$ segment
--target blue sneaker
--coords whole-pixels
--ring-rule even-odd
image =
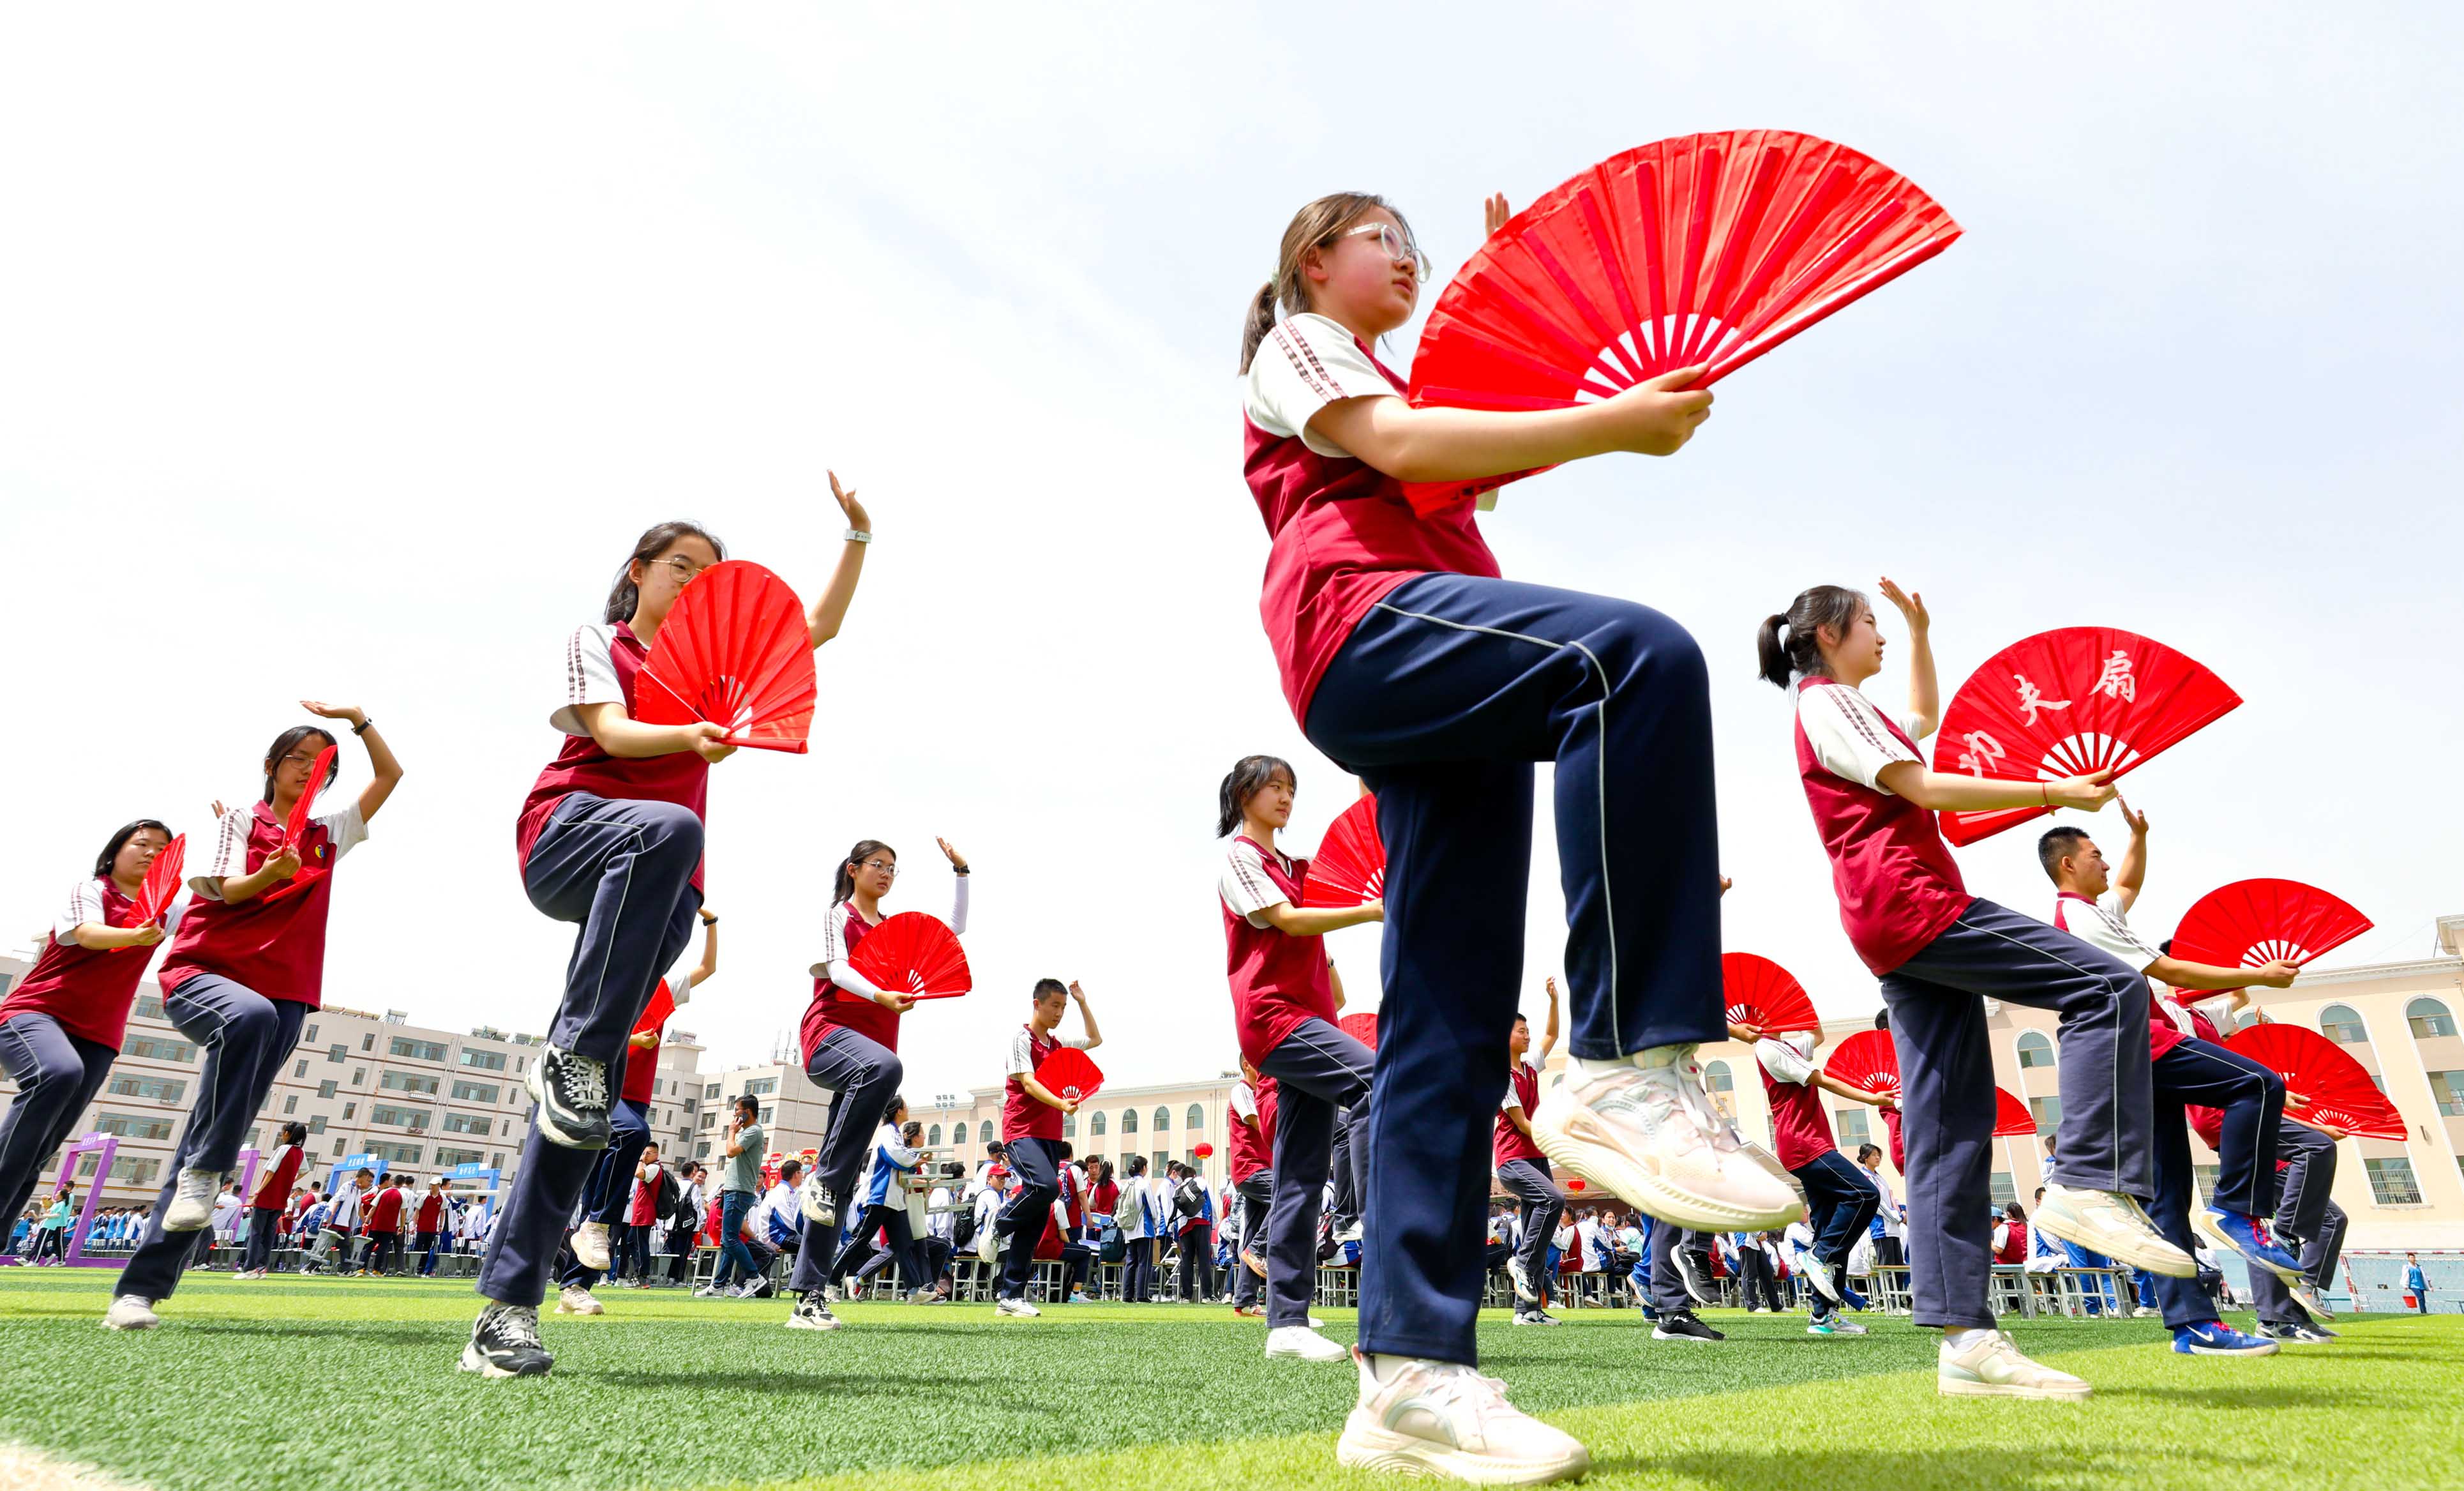
[[[2236,1331],[2219,1322],[2205,1323],[2174,1328],[2172,1348],[2177,1354],[2254,1356],[2276,1354],[2280,1348],[2277,1341]]]
[[[2251,1263],[2274,1273],[2289,1284],[2303,1280],[2299,1260],[2268,1240],[2252,1216],[2211,1207],[2192,1217],[2199,1229],[2220,1244],[2243,1256]]]

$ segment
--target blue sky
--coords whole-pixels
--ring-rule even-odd
[[[2464,909],[2448,775],[2457,735],[2458,239],[2464,217],[2458,23],[2431,7],[1900,7],[1501,9],[1436,6],[1326,13],[1326,7],[1001,9],[849,16],[810,9],[532,8],[485,17],[19,11],[0,30],[0,514],[13,570],[0,606],[21,659],[5,765],[23,801],[0,882],[21,944],[115,824],[141,812],[200,826],[209,798],[239,796],[299,696],[358,701],[383,721],[410,774],[337,894],[329,996],[446,1026],[545,1028],[567,940],[519,895],[511,818],[555,739],[544,723],[561,633],[591,616],[634,532],[689,514],[809,590],[836,546],[825,465],[858,485],[882,535],[846,634],[821,654],[825,722],[808,759],[737,758],[714,782],[711,901],[733,935],[692,1024],[725,1057],[750,1057],[794,1028],[832,862],[859,835],[891,841],[911,871],[892,905],[945,910],[934,834],[976,858],[975,995],[912,1017],[903,1048],[920,1094],[988,1080],[1033,977],[1083,978],[1104,1018],[1116,1080],[1198,1076],[1231,1060],[1210,827],[1214,783],[1236,755],[1265,748],[1302,762],[1301,848],[1351,795],[1285,712],[1254,607],[1266,542],[1239,477],[1235,337],[1289,211],[1329,189],[1380,189],[1410,212],[1443,278],[1475,244],[1483,193],[1527,200],[1616,149],[1702,128],[1788,126],[1845,141],[1909,173],[1967,226],[1952,251],[1722,386],[1716,417],[1676,460],[1603,459],[1520,485],[1484,524],[1510,575],[1639,598],[1693,628],[1713,663],[1728,946],[1778,957],[1837,1014],[1875,1003],[1841,936],[1793,768],[1785,701],[1751,680],[1751,628],[1807,583],[1901,578],[1932,604],[1947,691],[2005,642],[2057,624],[2129,626],[2208,661],[2249,703],[2129,781],[2159,835],[2143,924],[2159,930],[2214,883],[2255,874],[2313,879],[2380,923],[2355,957],[2423,955],[2432,916]],[[2045,910],[2024,833],[1961,855],[1981,893]],[[1529,900],[1531,1006],[1563,937],[1546,838]],[[1336,940],[1356,997],[1374,990],[1375,931]]]

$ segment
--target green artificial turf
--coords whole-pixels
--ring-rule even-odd
[[[1332,1466],[1332,1438],[1353,1396],[1351,1369],[1262,1359],[1263,1325],[1214,1307],[1051,1306],[1040,1321],[995,1320],[987,1306],[843,1305],[850,1328],[826,1335],[783,1330],[784,1303],[693,1300],[675,1292],[607,1291],[605,1318],[543,1321],[559,1367],[549,1379],[490,1382],[452,1369],[476,1300],[455,1284],[191,1277],[151,1334],[100,1331],[109,1272],[0,1272],[0,1436],[161,1487],[451,1491],[465,1487],[967,1486],[1375,1485]],[[1634,1312],[1584,1311],[1559,1330],[1484,1324],[1484,1368],[1509,1382],[1516,1402],[1583,1435],[1598,1461],[1592,1485],[1913,1490],[1936,1486],[2208,1488],[2237,1480],[2377,1490],[2464,1483],[2464,1318],[2364,1317],[2338,1323],[2346,1339],[2261,1360],[2177,1358],[2153,1322],[2014,1322],[2023,1347],[2090,1378],[2098,1395],[2085,1406],[1943,1400],[1932,1392],[1933,1334],[1882,1319],[1866,1339],[1808,1339],[1801,1318],[1710,1314],[1732,1340],[1713,1347],[1653,1343]],[[1349,1312],[1330,1312],[1330,1335],[1350,1338]]]

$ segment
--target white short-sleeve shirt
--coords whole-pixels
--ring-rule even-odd
[[[2161,956],[2129,927],[2121,891],[2113,890],[2096,901],[2066,893],[2057,897],[2057,924],[2072,935],[2111,955],[2134,970],[2143,972]]]
[[[1239,835],[1229,842],[1219,883],[1219,893],[1226,908],[1254,926],[1268,925],[1262,914],[1273,905],[1287,903],[1289,899],[1266,872],[1266,854],[1256,843]],[[1292,867],[1287,860],[1275,866],[1289,876]]]
[[[1031,1076],[1036,1066],[1033,1035],[1028,1028],[1022,1026],[1012,1036],[1003,1076]],[[1089,1046],[1086,1037],[1067,1037],[1054,1032],[1049,1038],[1062,1047],[1084,1050]]]
[[[1253,1087],[1244,1079],[1234,1084],[1229,1101],[1229,1106],[1235,1117],[1245,1120],[1254,1120],[1257,1116],[1257,1106]]]
[[[255,804],[231,810],[218,824],[214,852],[207,868],[188,877],[187,887],[196,896],[220,901],[222,879],[245,877]],[[314,822],[325,829],[333,864],[368,838],[367,825],[355,792],[341,811],[315,815]]]
[[[1878,779],[1881,770],[1899,762],[1921,763],[1921,758],[1884,724],[1881,711],[1859,690],[1844,686],[1802,687],[1797,693],[1797,718],[1820,766],[1836,776],[1888,794]]]
[[[549,718],[553,726],[568,735],[585,736],[589,733],[577,712],[582,705],[608,702],[624,704],[624,696],[612,656],[614,631],[612,624],[583,624],[567,636],[562,661],[563,684],[561,693],[548,696],[562,699]]]
[[[1349,457],[1350,453],[1308,429],[1309,420],[1328,404],[1358,396],[1396,396],[1395,388],[1362,350],[1352,333],[1326,316],[1304,312],[1278,323],[1261,343],[1253,358],[1244,387],[1244,412],[1249,421],[1270,436],[1299,436],[1311,452],[1333,458]]]

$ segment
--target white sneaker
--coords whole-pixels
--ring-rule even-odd
[[[1963,1350],[1954,1350],[1947,1336],[1939,1350],[1937,1386],[1940,1395],[1998,1396],[2072,1401],[2085,1400],[2091,1393],[2090,1385],[2077,1377],[2046,1368],[2023,1356],[2007,1333],[1994,1329]]]
[[[570,1236],[570,1246],[577,1260],[587,1268],[604,1273],[610,1264],[610,1238],[606,1224],[590,1220],[575,1230]]]
[[[1507,1270],[1515,1298],[1527,1303],[1538,1303],[1541,1298],[1531,1282],[1528,1268],[1521,1255],[1509,1255],[1507,1262]]]
[[[797,1195],[800,1212],[807,1220],[820,1227],[831,1227],[837,1220],[836,1207],[817,1167],[808,1171],[798,1187]]]
[[[224,1183],[224,1174],[219,1171],[189,1168],[180,1171],[173,1199],[164,1215],[163,1226],[165,1232],[196,1232],[210,1225],[215,1203]]]
[[[1692,1044],[1655,1048],[1611,1063],[1570,1058],[1566,1078],[1544,1098],[1530,1123],[1535,1140],[1551,1160],[1650,1213],[1683,1228],[1706,1231],[1777,1231],[1803,1216],[1796,1195],[1752,1161],[1704,1089]]]
[[[1001,1298],[996,1302],[996,1317],[1034,1318],[1040,1316],[1041,1310],[1023,1298]]]
[[[2289,1286],[2288,1291],[2297,1302],[2316,1320],[2329,1320],[2334,1318],[2334,1312],[2315,1286],[2305,1280]]]
[[[105,1327],[117,1331],[150,1329],[159,1324],[159,1318],[151,1307],[152,1301],[132,1294],[115,1297],[102,1323]]]
[[[1805,1273],[1807,1280],[1816,1292],[1835,1305],[1845,1305],[1829,1265],[1815,1259]]]
[[[1591,1467],[1587,1449],[1570,1435],[1515,1409],[1505,1397],[1502,1383],[1464,1365],[1412,1359],[1390,1366],[1391,1376],[1380,1382],[1364,1369],[1360,1398],[1347,1419],[1337,1449],[1338,1463],[1351,1468],[1443,1477],[1480,1484],[1532,1484],[1578,1477]]]
[[[2049,1184],[2035,1214],[2035,1224],[2042,1232],[2147,1272],[2184,1279],[2196,1277],[2196,1263],[2189,1255],[2164,1238],[2135,1198],[2116,1192],[2079,1189]]]
[[[260,1268],[240,1271],[232,1275],[233,1281],[261,1280],[267,1276],[268,1270]]]
[[[1270,1329],[1265,1341],[1265,1353],[1267,1358],[1290,1357],[1311,1362],[1339,1362],[1349,1359],[1350,1348],[1331,1341],[1306,1325],[1287,1325]]]
[[[598,1316],[604,1314],[604,1307],[585,1287],[565,1286],[561,1291],[555,1313],[582,1316]]]

